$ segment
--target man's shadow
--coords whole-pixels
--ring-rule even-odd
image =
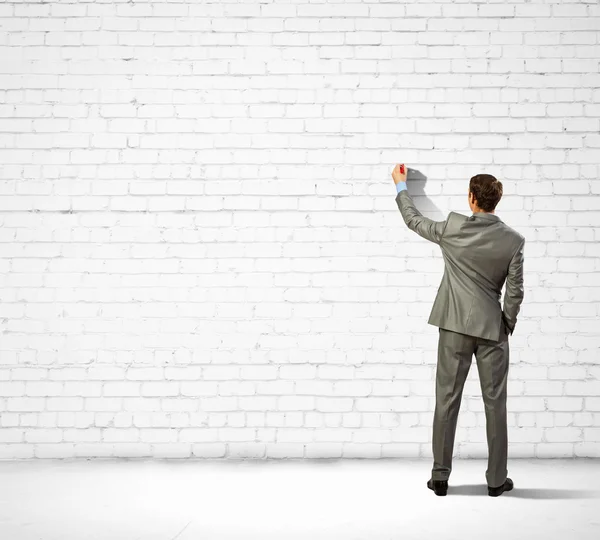
[[[415,206],[425,215],[436,221],[442,221],[446,219],[449,211],[445,213],[436,206],[428,197],[425,192],[425,187],[428,180],[425,174],[418,170],[417,169],[407,168],[407,184],[410,196],[414,198]]]
[[[503,493],[500,497],[546,500],[600,498],[600,491],[590,490],[564,489],[530,488],[519,488],[515,487],[513,490]],[[449,486],[448,495],[477,496],[488,495],[486,484],[467,484],[463,485]]]

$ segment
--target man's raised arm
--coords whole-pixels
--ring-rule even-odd
[[[392,174],[397,190],[396,202],[404,220],[408,228],[420,235],[422,237],[439,245],[447,224],[447,220],[441,221],[434,221],[422,215],[415,206],[408,192],[406,185],[406,175],[403,167],[397,165]]]

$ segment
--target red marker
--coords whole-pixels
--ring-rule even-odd
[[[401,174],[405,174],[404,164],[401,164],[400,169]]]

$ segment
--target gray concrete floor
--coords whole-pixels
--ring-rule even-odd
[[[0,461],[0,539],[5,540],[120,540],[307,539],[448,539],[466,540],[478,538],[544,540],[553,539],[600,540],[600,459],[566,460],[509,460],[509,475],[515,483],[515,489],[496,498],[487,496],[484,460],[454,460],[447,497],[438,497],[425,486],[432,466],[429,460],[199,461],[174,460],[63,460]]]

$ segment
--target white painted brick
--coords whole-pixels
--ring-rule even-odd
[[[277,397],[268,397],[254,396],[252,397],[240,397],[238,401],[240,409],[244,411],[253,411],[272,410],[276,409],[277,405]]]
[[[561,397],[549,397],[547,401],[548,405],[548,409],[552,411],[581,411],[583,407],[583,398]]]
[[[191,444],[192,452],[192,457],[207,458],[221,458],[226,457],[227,451],[227,445],[224,443],[220,443],[217,442],[213,443]],[[287,458],[287,453],[284,452]]]
[[[0,443],[15,443],[30,442],[25,440],[26,434],[27,436],[29,432],[23,429],[14,428],[14,429],[2,426],[4,427],[0,432]]]
[[[74,455],[74,444],[65,442],[59,443],[38,443],[32,446],[34,453],[34,457],[39,458],[48,458],[52,459],[59,458],[67,458]]]
[[[117,442],[112,445],[111,457],[132,457],[130,458],[148,457],[152,455],[152,448],[151,444],[131,442]]]
[[[177,442],[178,432],[176,429],[140,429],[140,439],[142,442],[159,443],[172,443]]]
[[[265,457],[265,443],[251,442],[243,442],[241,443],[228,443],[228,448],[232,458],[235,459],[261,459]]]
[[[62,395],[63,388],[63,384],[58,382],[45,382],[42,381],[38,382],[28,382],[26,386],[22,385],[25,394],[29,396],[57,396]]]
[[[134,442],[139,441],[140,434],[140,430],[135,428],[121,428],[117,429],[113,428],[106,428],[102,430],[102,438],[103,442]]]
[[[101,430],[97,428],[92,429],[88,428],[86,429],[67,429],[63,430],[63,440],[66,442],[73,442],[75,443],[82,442],[86,443],[101,442]]]
[[[24,412],[43,411],[45,407],[45,399],[43,398],[10,397],[5,400],[6,406],[6,410],[12,412]]]
[[[600,380],[591,380],[589,381],[567,381],[565,384],[565,394],[571,396],[587,396],[594,397],[600,395]]]

